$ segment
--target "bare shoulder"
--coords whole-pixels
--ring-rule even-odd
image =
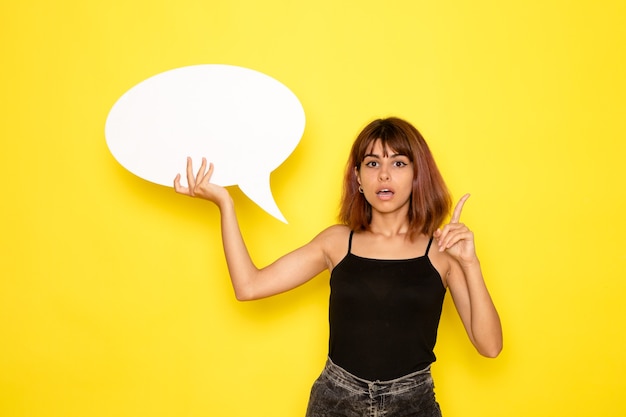
[[[350,230],[346,225],[337,224],[324,229],[312,240],[321,246],[327,260],[329,270],[332,270],[336,264],[340,262],[343,257],[347,254]]]
[[[346,225],[338,224],[330,226],[320,232],[318,236],[331,239],[345,236],[349,236],[350,229]]]
[[[337,224],[329,227],[320,232],[314,239],[318,241],[322,244],[325,249],[330,250],[336,246],[342,246],[347,249],[348,242],[350,230],[346,225]]]

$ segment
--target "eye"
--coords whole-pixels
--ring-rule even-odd
[[[393,165],[396,167],[404,167],[408,165],[406,162],[399,160],[395,161],[394,161]]]
[[[378,161],[372,160],[371,160],[367,162],[366,161],[365,166],[374,168],[375,167],[379,166],[379,165]]]

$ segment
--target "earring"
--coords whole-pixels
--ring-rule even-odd
[[[361,185],[359,185],[358,190],[360,193],[363,193],[364,191]]]

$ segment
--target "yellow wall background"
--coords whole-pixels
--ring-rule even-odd
[[[373,117],[395,115],[410,119],[426,136],[455,197],[472,192],[463,219],[474,229],[487,280],[502,317],[506,348],[497,360],[483,359],[474,352],[448,299],[444,310],[434,370],[438,398],[446,417],[626,415],[625,389],[626,199],[624,193],[626,137],[626,3],[620,0],[581,1],[531,0],[524,2],[479,1],[290,1],[110,0],[101,2],[35,0],[0,4],[0,116],[2,200],[0,211],[0,416],[173,416],[303,416],[308,393],[326,358],[328,274],[290,293],[248,304],[234,301],[221,250],[217,210],[208,203],[178,196],[169,188],[151,184],[125,171],[107,150],[103,126],[111,106],[127,89],[160,72],[192,64],[221,63],[250,67],[280,80],[300,98],[307,115],[306,133],[292,156],[271,175],[274,195],[289,224],[276,221],[233,187],[244,236],[257,264],[264,265],[335,222],[343,168],[351,142],[360,128]]]

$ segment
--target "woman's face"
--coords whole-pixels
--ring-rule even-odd
[[[393,149],[384,149],[380,140],[376,140],[366,154],[357,171],[357,179],[363,190],[363,194],[372,207],[372,213],[397,213],[403,211],[408,215],[408,208],[412,190],[414,168],[408,156],[396,153]]]

